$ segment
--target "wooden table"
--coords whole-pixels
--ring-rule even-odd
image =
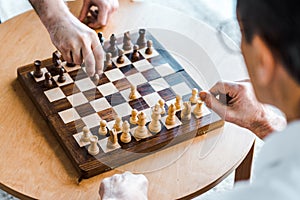
[[[45,199],[98,199],[98,188],[102,179],[125,170],[130,170],[134,172],[144,172],[150,183],[149,194],[149,199],[173,199],[187,196],[191,197],[202,193],[213,187],[239,166],[243,160],[246,165],[242,165],[238,168],[237,179],[249,177],[249,166],[246,162],[251,162],[254,139],[254,135],[248,131],[228,123],[224,127],[202,136],[123,166],[119,169],[108,172],[78,183],[76,173],[71,163],[35,107],[16,79],[16,68],[29,63],[34,60],[48,58],[55,49],[51,42],[45,29],[34,12],[30,11],[14,18],[0,25],[1,56],[0,81],[0,114],[0,188],[22,199],[32,198]],[[118,33],[142,27],[162,28],[178,32],[192,39],[206,51],[220,73],[220,78],[235,80],[246,77],[245,69],[240,55],[233,55],[228,53],[219,42],[216,31],[202,22],[192,19],[177,12],[157,5],[150,5],[146,3],[133,3],[126,0],[121,1],[120,10],[112,17],[110,23],[103,31],[106,38],[112,33]],[[68,3],[72,11],[78,15],[81,2]],[[212,77],[205,87],[210,87],[216,80]],[[150,166],[155,170],[147,170]],[[247,154],[249,159],[244,160]],[[164,165],[161,161],[167,161]]]

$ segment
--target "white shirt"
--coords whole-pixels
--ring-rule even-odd
[[[266,138],[265,143],[257,158],[257,164],[252,183],[243,183],[237,184],[233,190],[219,195],[213,199],[224,200],[270,200],[268,199],[277,200],[300,200],[300,121],[296,121],[289,124],[284,131],[272,134]]]

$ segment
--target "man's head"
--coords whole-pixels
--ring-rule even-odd
[[[283,1],[279,0],[237,0],[237,13],[242,33],[242,42],[241,46],[248,70],[251,79],[257,96],[260,101],[267,103],[277,104],[279,102],[273,102],[277,95],[275,87],[279,87],[278,83],[283,81],[287,82],[289,81],[299,88],[300,82],[300,7],[297,0],[287,0]],[[292,88],[284,88],[288,90]]]

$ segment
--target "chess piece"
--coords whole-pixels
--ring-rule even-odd
[[[41,69],[41,61],[39,60],[35,60],[37,61],[34,61],[35,70],[33,74],[35,76],[33,77],[40,78],[43,76],[43,73]]]
[[[145,125],[146,125],[146,116],[144,112],[140,112],[138,115],[138,126],[134,131],[134,136],[139,139],[142,139],[147,137],[148,131]]]
[[[165,114],[166,110],[165,109],[165,101],[162,99],[161,98],[158,102],[160,106],[161,110],[161,113],[162,115]]]
[[[159,120],[161,119],[161,112],[160,105],[158,104],[156,104],[152,110],[152,114],[151,116],[152,120],[149,124],[148,126],[149,130],[153,133],[157,133],[161,131],[161,124]]]
[[[100,42],[101,44],[102,45],[103,45],[105,38],[103,37],[103,33],[102,32],[98,32],[98,34],[97,34]]]
[[[192,96],[190,98],[190,102],[194,104],[197,103],[198,98],[197,97],[198,93],[198,89],[197,88],[193,88],[192,91]]]
[[[130,32],[128,31],[124,33],[123,42],[123,46],[122,48],[126,51],[130,51],[132,49],[132,45],[130,36]]]
[[[168,125],[175,125],[176,121],[175,122],[176,117],[175,119],[175,114],[176,110],[174,104],[171,104],[168,109],[168,115],[165,122],[167,126]]]
[[[107,148],[110,149],[115,149],[119,147],[118,139],[117,137],[117,133],[116,129],[113,128],[110,132],[110,135],[107,141]]]
[[[176,100],[174,106],[175,104],[176,110],[180,110],[181,108],[181,100],[182,100],[181,96],[177,95],[176,96]]]
[[[129,132],[130,128],[130,126],[128,122],[129,121],[124,121],[122,125],[122,133],[120,139],[123,143],[129,143],[131,140],[131,136]]]
[[[136,43],[140,48],[141,49],[145,47],[146,45],[146,41],[145,36],[146,30],[144,29],[139,29],[139,36]]]
[[[181,112],[181,120],[186,121],[191,119],[191,102],[189,101],[183,103],[183,108]]]
[[[61,63],[61,55],[58,51],[54,51],[52,54],[52,62],[55,67],[59,66]]]
[[[51,88],[53,85],[53,83],[51,79],[51,75],[50,72],[46,72],[45,75],[45,77],[44,84],[46,88]]]
[[[122,121],[120,117],[117,117],[115,120],[115,124],[113,125],[113,129],[114,129],[118,132],[122,131],[121,130],[121,125]]]
[[[133,85],[131,85],[131,90],[129,95],[129,99],[132,99],[130,100],[135,99],[137,98],[137,91],[135,86]]]
[[[124,55],[124,51],[120,49],[119,52],[119,57],[117,59],[117,63],[119,64],[123,64],[125,61]]]
[[[133,48],[133,52],[131,57],[131,61],[134,62],[138,61],[140,57],[139,52],[138,53],[139,46],[138,45],[134,45]]]
[[[88,148],[88,153],[94,156],[98,154],[99,152],[99,148],[97,144],[98,141],[98,137],[93,135],[93,136],[90,137],[90,143],[91,143],[89,147]]]
[[[112,54],[112,57],[116,57],[118,54],[118,49],[116,43],[117,39],[113,33],[110,38],[110,42],[109,40],[110,45],[107,50],[109,52]]]
[[[67,62],[66,65],[68,67],[75,67],[77,65],[74,63]]]
[[[153,44],[152,40],[148,40],[147,43],[147,47],[145,51],[145,54],[150,55],[152,54],[153,50]]]
[[[198,118],[202,116],[202,109],[203,101],[199,100],[197,100],[197,103],[193,111],[194,115]]]
[[[84,128],[83,126],[82,132],[83,132],[82,136],[80,140],[83,142],[89,142],[90,140],[90,133],[89,129],[85,126]]]
[[[100,122],[100,126],[98,132],[99,135],[106,135],[108,131],[107,130],[107,122],[105,120],[101,120]]]
[[[59,75],[58,79],[57,79],[59,83],[62,83],[66,81],[66,77],[64,75],[65,70],[63,68],[59,68]]]
[[[114,65],[112,65],[112,59],[111,61],[112,55],[111,53],[106,53],[106,60],[104,62],[104,67],[106,68],[110,68]]]
[[[138,120],[137,116],[138,112],[136,109],[133,109],[131,113],[130,122],[130,123],[135,125],[136,123],[137,125]]]

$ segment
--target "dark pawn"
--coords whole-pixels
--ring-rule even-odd
[[[58,51],[54,51],[56,52],[53,52],[52,57],[52,61],[54,66],[59,66],[61,62],[61,55]]]
[[[41,69],[41,61],[40,60],[36,60],[35,62],[34,60],[35,71],[34,72],[34,76],[37,78],[41,78],[43,75],[43,73]]]
[[[134,45],[133,47],[133,51],[131,59],[132,62],[138,61],[139,59],[139,55],[138,51],[139,47],[138,45]]]
[[[59,69],[59,73],[58,82],[61,83],[62,83],[66,81],[66,79],[64,75],[65,70],[62,68]]]
[[[119,64],[123,64],[125,62],[124,55],[124,51],[120,49],[119,52],[119,57],[117,59],[117,63]]]
[[[102,45],[103,45],[105,38],[103,37],[103,33],[102,32],[98,32],[98,37],[101,44]]]
[[[148,40],[147,43],[147,47],[145,51],[145,52],[147,55],[151,55],[153,51],[153,46],[152,48],[153,44],[152,40]]]
[[[44,83],[45,87],[50,88],[54,85],[53,84],[51,78],[51,74],[48,72],[46,72],[45,75],[45,79]]]
[[[139,47],[140,48],[142,49],[143,48],[146,46],[146,37],[145,39],[146,30],[144,29],[140,29],[139,32],[139,38],[138,38],[136,43]]]

